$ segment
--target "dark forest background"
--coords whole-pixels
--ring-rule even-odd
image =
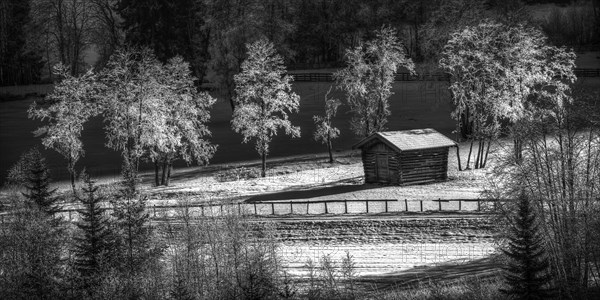
[[[0,85],[19,85],[53,81],[51,69],[53,65],[60,62],[70,66],[73,76],[91,67],[101,69],[116,48],[128,45],[143,45],[151,47],[162,61],[179,54],[191,63],[194,75],[202,82],[210,82],[226,91],[231,91],[233,74],[237,74],[245,55],[245,44],[264,36],[273,41],[290,69],[336,68],[341,65],[344,51],[369,37],[374,30],[388,24],[398,30],[408,53],[421,69],[436,69],[437,57],[452,31],[462,26],[477,22],[485,18],[491,18],[506,22],[527,22],[541,27],[553,43],[573,47],[577,50],[596,48],[599,40],[600,8],[599,1],[539,0],[490,0],[484,1],[462,0],[442,0],[420,1],[398,0],[180,0],[4,0],[0,2]],[[534,4],[555,4],[541,17],[535,17]]]

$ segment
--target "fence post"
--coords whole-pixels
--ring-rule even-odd
[[[388,202],[389,201],[385,200],[385,210],[386,214],[388,211]]]
[[[422,213],[423,211],[423,200],[420,200],[420,209]]]
[[[221,215],[223,215],[223,206],[221,203],[220,208]]]
[[[153,214],[156,219],[156,206],[154,203],[153,208]]]
[[[344,200],[345,208],[345,214],[348,214],[348,212],[347,199]]]
[[[408,203],[406,198],[405,201],[405,209],[408,213],[409,208],[408,210]]]
[[[327,202],[324,202],[325,206],[325,214],[328,214],[328,209]]]
[[[368,215],[369,211],[369,201],[367,200],[365,200],[366,204],[366,212]]]
[[[290,214],[293,214],[293,202],[291,201],[289,202],[290,206]]]
[[[253,204],[254,208],[254,214],[257,215],[259,215],[257,213],[257,209],[255,201]]]
[[[238,202],[238,214],[241,215],[241,203]]]
[[[307,201],[306,206],[307,204],[307,214],[309,214],[309,205],[310,201]]]
[[[205,214],[205,210],[204,212],[205,209],[203,204],[201,207],[201,214],[204,218]]]
[[[272,215],[275,215],[274,204],[275,203],[271,202],[272,211]]]
[[[72,221],[71,210],[67,211],[69,212],[69,221]]]
[[[441,199],[440,197],[438,200],[439,207],[439,211],[441,211],[442,210]]]
[[[459,209],[457,210],[461,211],[462,205],[462,200],[459,200]]]
[[[481,209],[481,204],[479,199],[477,199],[477,210],[480,211]]]

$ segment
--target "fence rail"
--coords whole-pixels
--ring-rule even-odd
[[[448,74],[439,72],[433,73],[425,73],[413,75],[407,72],[395,73],[395,81],[449,81],[450,77]],[[333,73],[327,72],[299,73],[290,72],[289,75],[293,76],[295,81],[300,82],[329,82],[333,81]],[[600,77],[600,69],[581,68],[577,68],[573,71],[577,77]]]
[[[15,85],[0,86],[0,95],[14,95],[37,94],[46,94],[53,90],[53,84],[34,84],[32,85],[23,85],[13,86]],[[405,72],[395,73],[395,81],[449,81],[450,77],[448,74],[439,72],[435,73],[425,73],[414,75]],[[294,77],[295,82],[333,82],[333,73],[329,72],[298,73],[291,71],[288,74]],[[574,72],[576,76],[581,78],[588,77],[600,77],[600,69],[582,68],[576,68]]]
[[[295,201],[291,200],[281,201],[272,201],[228,203],[192,204],[180,205],[176,204],[168,205],[147,205],[147,212],[152,218],[163,217],[173,217],[177,215],[179,209],[186,209],[190,214],[200,216],[215,216],[225,213],[237,213],[245,215],[267,216],[288,215],[311,215],[334,214],[338,215],[351,214],[370,214],[404,212],[449,211],[481,211],[487,205],[491,203],[494,205],[501,200],[477,199],[444,199],[430,200],[386,199],[377,199],[373,200],[335,200]],[[78,208],[66,208],[58,211],[64,218],[74,222],[79,219]],[[11,217],[10,212],[0,213],[0,220],[2,224]],[[113,208],[107,208],[108,212]]]
[[[428,73],[413,75],[409,73],[401,72],[403,73],[396,73],[394,77],[395,81],[449,81],[449,75],[444,73]],[[299,82],[330,82],[334,81],[333,73],[325,72],[318,73],[290,73],[288,74],[294,77],[294,81]]]
[[[580,68],[576,68],[575,71],[575,75],[578,77],[600,77],[600,69],[594,69]]]

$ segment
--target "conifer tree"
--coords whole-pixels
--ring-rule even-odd
[[[85,288],[93,292],[95,284],[94,280],[98,279],[102,269],[102,265],[107,262],[110,242],[110,223],[105,213],[106,209],[102,207],[103,197],[97,195],[98,188],[87,174],[84,179],[85,187],[82,188],[84,196],[78,199],[81,203],[84,209],[79,210],[80,220],[76,225],[81,230],[81,235],[75,238],[76,245],[75,256],[75,268],[84,280]]]
[[[158,263],[156,259],[162,255],[163,248],[157,243],[152,240],[152,228],[149,223],[149,215],[146,211],[146,197],[142,195],[134,189],[136,178],[135,176],[125,174],[121,195],[118,199],[111,201],[113,208],[115,245],[113,261],[120,263],[114,266],[122,275],[124,279],[125,288],[127,292],[127,298],[139,298],[142,292],[139,287],[138,281],[151,266]]]
[[[36,207],[49,215],[53,215],[60,210],[60,206],[57,204],[58,198],[54,195],[57,189],[50,189],[50,180],[49,171],[44,158],[39,151],[32,151],[31,158],[32,159],[28,176],[25,186],[28,192],[22,193],[28,200],[28,206]]]
[[[189,288],[187,287],[184,276],[183,277],[182,271],[176,270],[175,273],[176,273],[173,280],[173,287],[171,290],[170,294],[173,300],[190,300],[195,299],[195,298]]]
[[[7,230],[3,232],[0,245],[0,273],[4,270],[11,270],[6,276],[13,277],[12,282],[9,287],[0,281],[0,296],[9,299],[54,299],[59,291],[62,265],[61,253],[65,244],[65,230],[62,220],[55,215],[60,208],[56,203],[58,199],[54,194],[55,190],[49,189],[50,181],[49,172],[45,160],[37,150],[32,150],[28,156],[28,172],[25,185],[28,191],[22,194],[26,197],[22,208],[15,210],[12,221],[8,223]]]
[[[532,209],[528,196],[522,193],[519,200],[517,214],[513,221],[512,232],[509,238],[508,249],[502,251],[510,259],[505,270],[505,278],[508,288],[501,291],[510,296],[515,299],[545,299],[552,295],[547,286],[550,280],[548,269],[549,265],[542,239],[539,234],[538,225],[535,213]]]

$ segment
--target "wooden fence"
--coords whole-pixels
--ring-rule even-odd
[[[479,199],[419,200],[378,199],[374,200],[326,200],[304,201],[269,201],[248,203],[196,204],[179,205],[175,204],[167,205],[147,205],[147,212],[152,218],[163,217],[175,217],[183,208],[192,215],[201,216],[217,216],[224,213],[236,213],[246,215],[266,216],[289,215],[321,215],[367,214],[438,211],[481,211],[485,205],[498,203],[493,200]],[[69,208],[58,211],[64,218],[70,221],[75,221],[79,219],[78,208]],[[0,223],[3,223],[11,217],[9,212],[0,213]],[[106,209],[110,211],[111,207]]]
[[[414,75],[405,72],[395,73],[395,81],[450,81],[450,76],[445,73],[426,73]],[[296,82],[329,82],[333,81],[333,73],[328,72],[298,73],[291,72],[288,74],[293,76]],[[577,77],[600,77],[600,69],[576,68],[574,72]]]
[[[411,73],[395,73],[395,81],[449,81],[449,75],[442,73],[429,73],[414,75],[409,74]],[[294,77],[294,81],[299,82],[330,82],[334,81],[333,73],[322,72],[320,73],[288,73]]]
[[[580,68],[576,68],[575,71],[575,75],[578,77],[600,77],[600,69],[592,69]]]

